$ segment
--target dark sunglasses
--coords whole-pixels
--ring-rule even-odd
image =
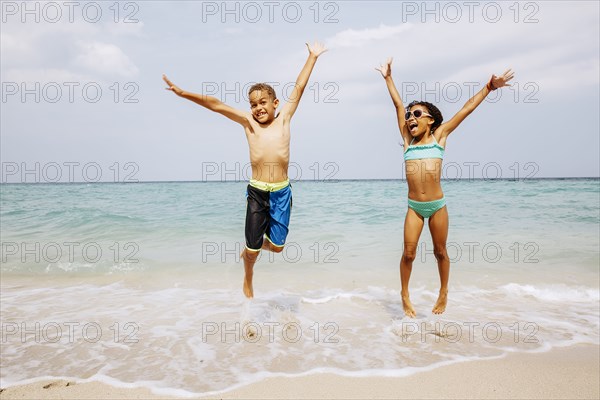
[[[407,111],[405,114],[405,120],[409,120],[411,117],[411,115],[415,117],[415,119],[418,119],[422,117],[423,116],[433,117],[429,114],[419,109],[417,109],[413,111]]]

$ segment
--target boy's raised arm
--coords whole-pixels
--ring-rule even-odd
[[[448,136],[452,131],[456,129],[461,122],[478,107],[488,94],[493,90],[495,90],[504,86],[510,86],[507,82],[511,80],[514,76],[514,73],[509,68],[500,76],[492,75],[491,79],[483,88],[464,104],[461,110],[454,115],[448,122],[444,123],[438,127],[436,131],[441,129],[441,136]]]
[[[249,125],[249,114],[243,111],[234,108],[227,105],[216,98],[207,95],[197,94],[185,91],[175,85],[163,74],[163,79],[168,86],[165,90],[170,90],[179,96],[194,102],[212,111],[219,113],[236,122],[244,126]]]
[[[386,84],[396,110],[399,129],[405,146],[410,142],[410,136],[406,128],[405,113],[405,109],[399,93],[396,88],[391,75],[391,65],[394,58],[389,58],[385,64],[380,65],[380,68],[374,68],[380,72],[385,80]]]
[[[312,46],[306,43],[309,52],[309,56],[296,81],[296,83],[288,101],[283,107],[281,112],[284,118],[289,120],[294,114],[297,108],[302,95],[307,84],[311,73],[318,57],[327,50],[322,43],[315,42]]]

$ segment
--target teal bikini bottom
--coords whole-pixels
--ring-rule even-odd
[[[408,206],[424,218],[428,218],[440,209],[446,205],[445,198],[443,197],[437,200],[425,202],[421,202],[412,200],[408,197]]]

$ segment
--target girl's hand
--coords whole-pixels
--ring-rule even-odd
[[[323,44],[319,42],[315,42],[312,46],[308,43],[306,43],[306,45],[308,49],[310,54],[315,55],[313,56],[318,57],[323,53],[327,51],[327,50]]]
[[[391,76],[391,66],[393,59],[394,58],[389,58],[386,62],[385,64],[381,64],[379,68],[374,68],[382,74],[383,78],[387,78],[387,77]]]

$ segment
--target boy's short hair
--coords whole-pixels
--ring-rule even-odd
[[[425,107],[429,112],[433,118],[434,122],[431,128],[431,131],[435,131],[443,122],[443,117],[441,112],[436,106],[431,103],[423,101],[413,101],[407,105],[407,110],[416,105],[420,105]]]
[[[257,83],[253,85],[249,88],[248,95],[249,97],[251,93],[255,91],[266,91],[272,100],[276,100],[277,99],[275,91],[271,86],[265,83]]]

